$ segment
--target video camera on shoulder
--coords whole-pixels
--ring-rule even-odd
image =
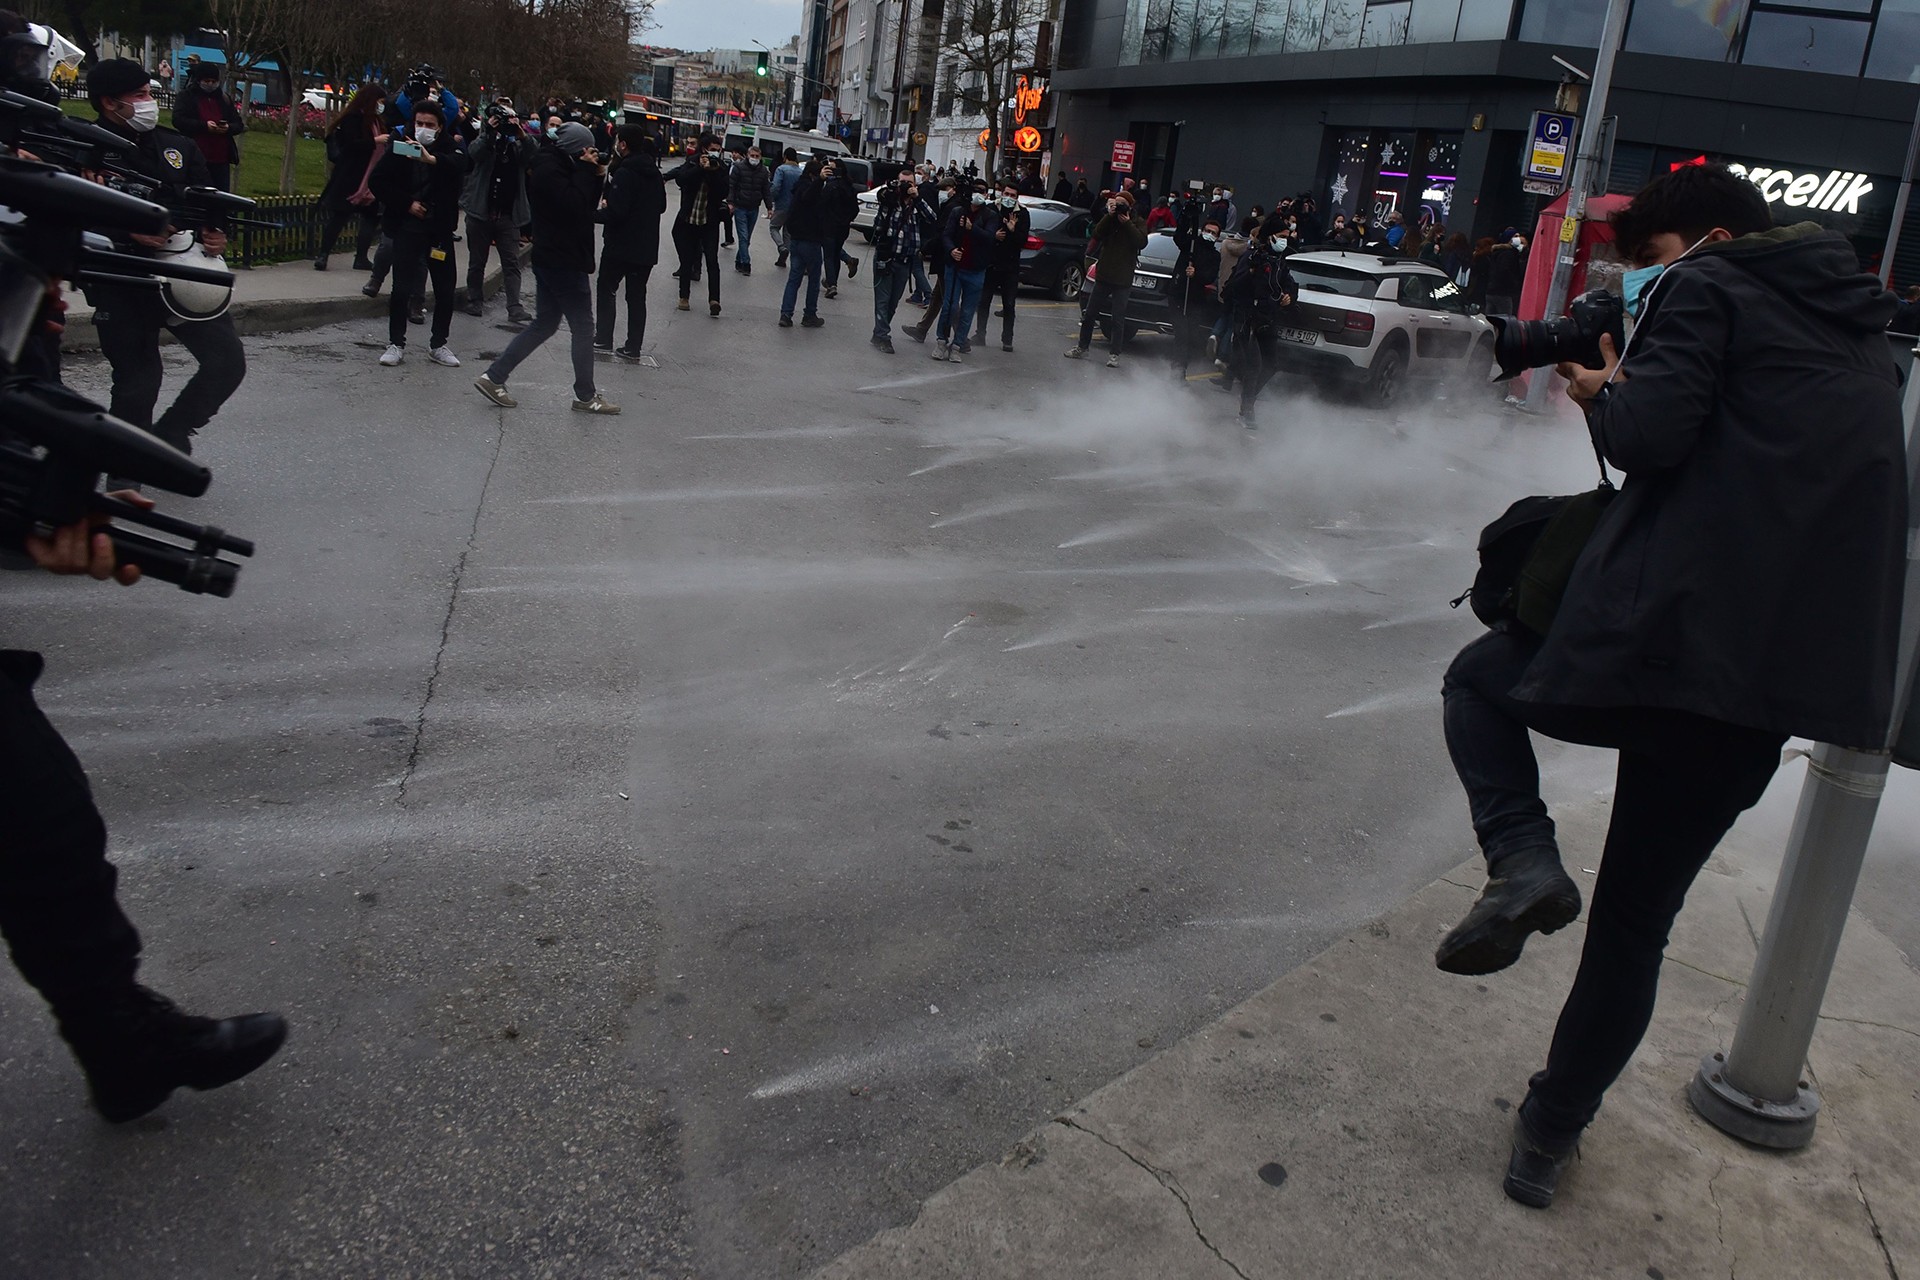
[[[87,228],[155,235],[167,228],[173,215],[167,208],[41,163],[0,157],[0,204],[21,218],[0,227],[0,546],[19,548],[26,539],[101,514],[169,536],[162,538],[117,524],[106,529],[121,562],[194,593],[231,596],[240,568],[224,555],[251,556],[254,544],[215,527],[198,525],[127,504],[101,491],[110,476],[188,496],[204,495],[213,478],[207,468],[147,432],[109,415],[97,404],[31,371],[27,346],[44,336],[61,281],[159,290],[169,280],[231,287],[232,275],[223,270],[117,252],[109,241]]]
[[[1497,370],[1494,382],[1510,380],[1523,371],[1569,362],[1594,370],[1606,367],[1598,344],[1601,336],[1611,336],[1616,353],[1625,350],[1625,310],[1621,297],[1604,290],[1592,290],[1573,300],[1566,316],[1527,321],[1510,315],[1488,315],[1495,332],[1494,354]]]

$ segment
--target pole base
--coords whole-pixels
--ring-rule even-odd
[[[1777,1150],[1796,1150],[1809,1145],[1813,1135],[1822,1099],[1802,1081],[1793,1100],[1785,1103],[1768,1102],[1736,1089],[1726,1078],[1724,1054],[1714,1053],[1706,1057],[1687,1088],[1688,1099],[1698,1114],[1726,1134],[1752,1144]]]

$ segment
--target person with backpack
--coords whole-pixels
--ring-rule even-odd
[[[1236,379],[1240,385],[1239,420],[1248,431],[1258,429],[1253,404],[1277,367],[1278,329],[1283,313],[1293,307],[1298,287],[1285,265],[1284,255],[1289,245],[1283,229],[1268,224],[1243,256],[1220,292],[1233,320],[1232,360],[1218,387],[1223,392],[1230,392]]]

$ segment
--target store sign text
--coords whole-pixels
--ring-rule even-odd
[[[1848,171],[1831,170],[1824,175],[1730,163],[1729,170],[1746,177],[1756,185],[1769,203],[1782,202],[1791,207],[1803,207],[1838,213],[1859,214],[1859,201],[1874,192],[1874,183],[1868,176]]]

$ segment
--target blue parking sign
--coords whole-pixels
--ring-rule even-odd
[[[1532,182],[1564,184],[1569,178],[1579,118],[1572,115],[1537,110],[1532,117],[1527,152],[1523,159],[1523,178]]]

